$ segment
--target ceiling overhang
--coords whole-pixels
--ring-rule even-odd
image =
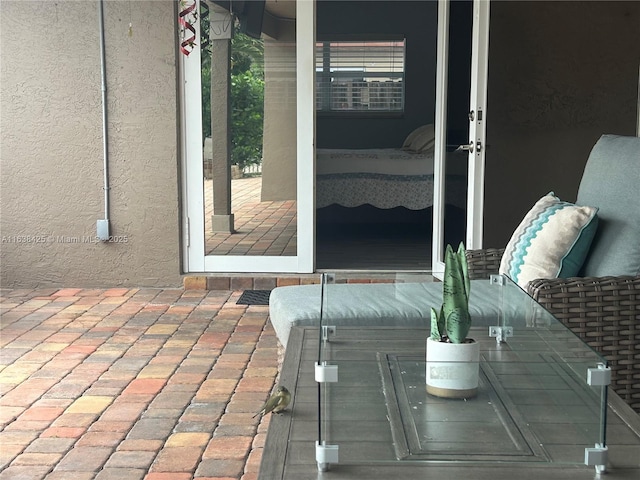
[[[260,19],[258,18],[258,26],[264,34],[272,38],[283,40],[290,39],[295,36],[296,0],[209,0],[213,4],[212,8],[213,12],[232,12],[237,15],[241,22],[245,22],[250,21],[246,16],[257,18],[253,15],[259,10],[253,4],[250,9],[248,6],[251,2],[261,2],[265,5],[260,27]],[[251,36],[260,36],[257,31]]]
[[[288,20],[295,19],[296,13],[296,0],[265,0],[265,12],[271,16],[280,19]],[[241,12],[244,10],[244,4],[252,1],[261,1],[259,0],[212,0],[212,3],[228,11]]]

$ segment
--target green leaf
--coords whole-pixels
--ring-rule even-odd
[[[437,341],[441,341],[444,334],[444,318],[443,313],[441,309],[439,314],[432,306],[431,311],[431,338]]]
[[[471,318],[469,312],[469,303],[470,281],[468,273],[468,266],[464,246],[461,242],[455,254],[451,246],[447,244],[445,255],[445,269],[443,281],[443,290],[442,317],[446,324],[440,331],[442,335],[446,335],[453,343],[460,343],[464,341],[471,325]]]
[[[455,308],[449,315],[446,320],[446,326],[448,337],[452,343],[463,343],[467,336],[471,325],[471,319],[467,309]]]

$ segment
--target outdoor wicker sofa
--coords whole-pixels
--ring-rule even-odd
[[[583,277],[539,279],[529,282],[526,289],[530,295],[588,344],[608,360],[612,369],[612,389],[640,414],[640,138],[605,135],[598,140],[590,155],[580,184],[576,204],[598,206],[599,227],[582,269]],[[489,274],[498,272],[504,248],[467,251],[471,278],[487,278]]]

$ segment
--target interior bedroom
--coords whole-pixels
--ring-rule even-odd
[[[316,110],[316,269],[425,270],[431,266],[434,137],[437,19],[437,3],[428,1],[389,1],[367,2],[365,10],[362,2],[317,2]],[[468,113],[471,7],[471,2],[452,2],[447,117],[447,151],[445,191],[445,242],[454,244],[464,239],[465,223],[467,154],[457,148],[468,141]]]

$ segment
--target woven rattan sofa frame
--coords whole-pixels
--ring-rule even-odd
[[[612,389],[640,415],[640,276],[611,276],[609,277],[580,277],[561,279],[540,279],[530,282],[527,289],[528,294],[589,345],[607,359],[612,370]],[[497,273],[504,249],[471,250],[467,252],[470,275],[473,279],[488,278],[490,274]]]

